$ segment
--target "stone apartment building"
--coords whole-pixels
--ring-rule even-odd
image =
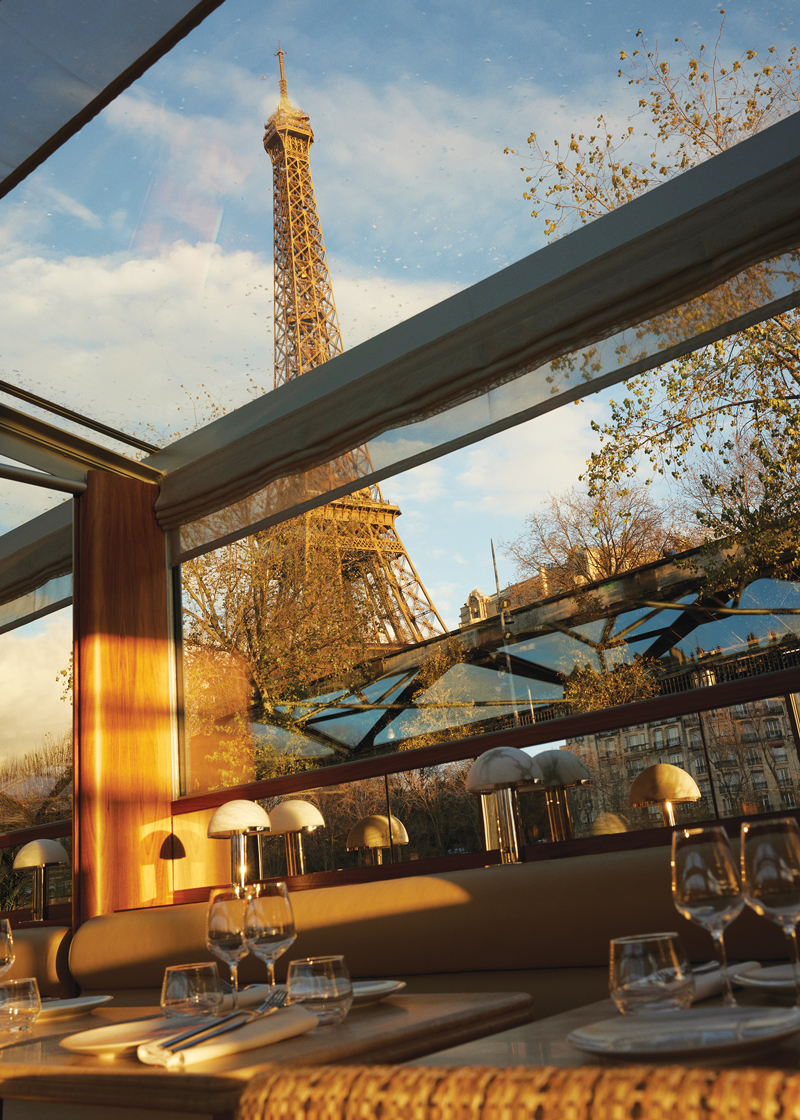
[[[792,697],[779,697],[621,728],[617,730],[567,739],[565,747],[583,759],[594,775],[593,786],[581,792],[577,807],[584,831],[590,831],[602,813],[619,815],[639,827],[661,824],[660,809],[629,810],[626,794],[632,781],[645,767],[657,763],[669,763],[688,771],[698,784],[703,800],[685,811],[694,819],[715,817],[714,797],[720,816],[795,808],[800,801],[800,759],[793,730]]]

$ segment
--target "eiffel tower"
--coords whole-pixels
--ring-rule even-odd
[[[264,146],[272,161],[274,230],[274,382],[276,387],[300,376],[343,352],[343,348],[309,162],[309,151],[314,138],[308,114],[293,106],[288,97],[282,50],[279,43],[280,102],[265,126]],[[312,556],[315,544],[337,549],[342,582],[348,593],[367,605],[373,628],[372,641],[383,647],[414,644],[447,631],[411,561],[395,527],[400,508],[384,500],[378,486],[370,486],[305,514],[304,549]],[[329,491],[370,474],[373,468],[366,445],[304,475],[300,492],[292,485],[298,501]]]

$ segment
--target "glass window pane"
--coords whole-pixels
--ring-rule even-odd
[[[0,833],[71,819],[73,788],[71,659],[72,647],[72,606],[0,635],[0,674],[3,684],[0,697]]]
[[[800,780],[800,765],[798,761],[798,745],[793,733],[789,707],[791,701],[784,697],[775,697],[703,713],[701,719],[710,761],[710,775],[713,782],[721,816],[735,816],[782,810],[795,807]]]
[[[470,759],[462,762],[407,771],[389,776],[389,793],[392,812],[403,824],[408,835],[408,845],[397,849],[395,859],[404,862],[447,856],[463,855],[483,851],[484,844],[479,797],[467,793],[465,786],[466,775],[472,763]]]
[[[296,799],[308,801],[319,809],[325,821],[325,826],[303,834],[301,842],[306,874],[353,868],[383,862],[390,862],[390,849],[374,848],[348,851],[348,839],[353,828],[367,817],[377,815],[385,819],[387,814],[384,778],[368,779],[305,791],[297,795]],[[287,875],[286,839],[282,835],[262,834],[261,842],[264,878]],[[296,798],[265,799],[261,803],[268,813],[279,803]]]

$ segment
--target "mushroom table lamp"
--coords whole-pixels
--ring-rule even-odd
[[[13,864],[13,870],[33,870],[32,912],[31,919],[36,922],[45,920],[49,915],[48,888],[48,875],[50,867],[58,865],[69,865],[69,857],[63,846],[56,841],[48,839],[33,840],[22,847],[15,857]]]
[[[673,828],[676,824],[673,806],[677,803],[693,802],[701,799],[701,791],[692,777],[681,768],[670,764],[658,763],[645,768],[634,780],[629,790],[629,803],[632,808],[660,804],[664,826]]]
[[[207,837],[215,839],[230,839],[231,865],[231,885],[238,895],[244,895],[247,883],[253,881],[248,868],[246,835],[270,829],[270,819],[264,809],[255,802],[244,800],[233,800],[222,805],[214,812],[208,824]],[[261,872],[259,847],[259,878]]]
[[[270,832],[274,835],[284,834],[287,871],[288,875],[305,875],[305,866],[303,844],[303,833],[308,833],[325,826],[325,821],[319,809],[309,802],[299,799],[281,802],[270,811]]]
[[[591,773],[582,761],[570,751],[553,749],[537,753],[534,757],[542,772],[543,778],[543,788],[546,798],[552,841],[566,840],[573,838],[573,824],[566,792],[566,788],[587,784],[591,781]]]
[[[469,793],[481,796],[482,813],[487,850],[500,850],[502,863],[520,862],[520,842],[521,828],[519,811],[518,792],[521,787],[530,787],[541,781],[542,773],[536,761],[524,751],[510,747],[497,747],[486,751],[473,762],[466,779],[466,788]]]
[[[364,855],[364,866],[380,866],[383,862],[383,851],[398,846],[408,845],[409,838],[403,823],[393,814],[390,818],[384,815],[370,815],[359,820],[350,831],[347,838],[346,847],[348,851],[362,851]]]

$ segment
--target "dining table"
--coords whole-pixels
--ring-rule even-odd
[[[401,1063],[442,1048],[452,1047],[523,1024],[534,1015],[534,1001],[528,993],[408,994],[400,992],[372,1005],[353,1009],[341,1025],[315,1028],[309,1033],[175,1071],[142,1064],[132,1052],[111,1059],[67,1051],[59,1042],[75,1032],[161,1015],[159,1007],[114,1007],[112,1002],[73,1019],[40,1021],[18,1041],[0,1043],[0,1076],[1,1120],[145,1120],[177,1120],[189,1116],[206,1120],[230,1120],[248,1080],[276,1064],[281,1066],[347,1063]]]
[[[442,1048],[409,1060],[408,1064],[433,1066],[556,1067],[577,1067],[595,1064],[620,1064],[629,1059],[619,1056],[610,1057],[592,1054],[576,1048],[568,1040],[570,1033],[603,1021],[618,1018],[620,1013],[610,998],[574,1008],[553,1016],[537,1019],[491,1035],[454,1046]],[[745,1062],[749,1066],[764,1066],[789,1070],[800,1070],[800,1032],[774,1046],[748,1055]],[[771,997],[753,990],[739,990],[736,996],[738,1005],[744,1007],[792,1006],[793,999]],[[719,1066],[719,1055],[706,1056],[697,1053],[690,1058],[681,1057],[678,1065]],[[718,1007],[723,1004],[720,996],[695,1006]],[[629,1061],[641,1065],[642,1058],[633,1056]]]

